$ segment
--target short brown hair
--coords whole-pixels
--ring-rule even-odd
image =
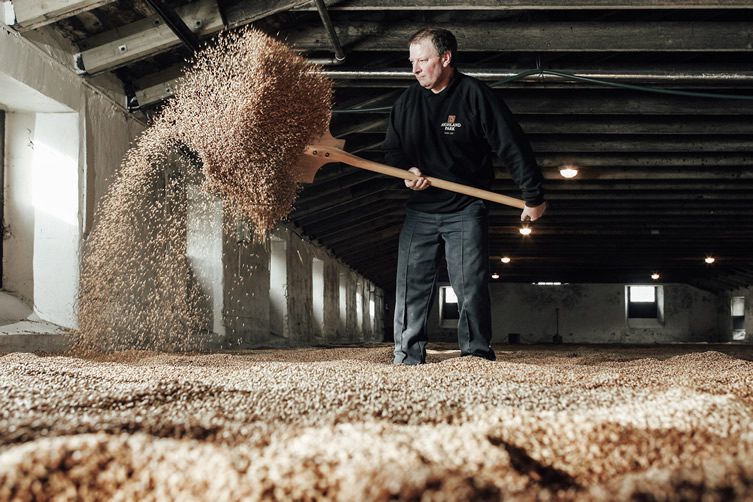
[[[454,35],[449,30],[438,28],[422,28],[411,36],[409,40],[409,45],[420,41],[429,38],[440,56],[449,50],[451,54],[450,66],[454,66],[457,49],[457,41]]]

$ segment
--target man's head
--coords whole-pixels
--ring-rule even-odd
[[[442,29],[427,29],[418,30],[409,40],[410,50],[410,58],[413,74],[422,86],[435,92],[439,92],[447,86],[454,71],[454,60],[457,47],[457,42],[454,36],[450,31]]]

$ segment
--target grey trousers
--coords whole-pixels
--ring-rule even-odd
[[[395,314],[394,321],[395,353],[394,363],[399,364],[420,364],[426,362],[427,320],[436,289],[438,266],[443,246],[447,263],[450,282],[457,297],[459,310],[458,337],[461,355],[472,355],[494,360],[495,355],[491,347],[491,318],[489,288],[488,225],[488,211],[483,201],[475,201],[463,210],[453,213],[438,214],[421,212],[408,209],[399,240]]]

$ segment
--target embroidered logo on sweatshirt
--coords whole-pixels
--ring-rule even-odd
[[[444,134],[449,135],[454,134],[456,128],[462,127],[462,123],[456,121],[456,115],[449,115],[446,122],[442,123],[441,126],[444,130]]]

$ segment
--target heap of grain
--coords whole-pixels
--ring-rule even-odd
[[[107,350],[135,347],[190,349],[201,342],[194,334],[203,328],[199,305],[204,301],[186,257],[187,184],[196,182],[206,191],[222,199],[228,229],[249,220],[255,228],[255,236],[261,236],[291,211],[297,194],[295,163],[306,144],[325,130],[330,119],[331,82],[307,62],[276,41],[252,29],[222,36],[217,42],[196,55],[177,92],[123,160],[122,170],[98,208],[96,226],[86,242],[79,301],[80,330],[76,339],[79,350]],[[202,177],[193,159],[199,157]]]
[[[236,354],[189,355],[128,351],[88,359],[11,354],[0,359],[0,500],[338,500],[342,501],[435,500],[571,500],[575,501],[664,500],[753,500],[753,367],[751,346],[717,346],[746,359],[716,352],[700,352],[705,346],[618,348],[553,347],[498,351],[498,361],[458,356],[459,351],[430,352],[428,365],[393,367],[391,346],[257,351]]]

